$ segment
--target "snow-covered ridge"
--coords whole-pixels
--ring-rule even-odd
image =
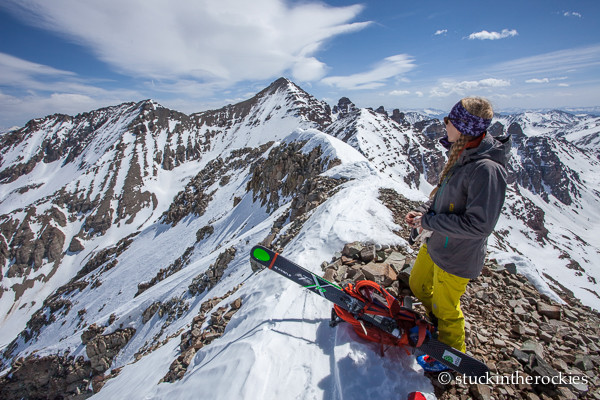
[[[280,79],[247,101],[187,116],[150,101],[124,104],[76,116],[50,116],[0,136],[0,286],[0,337],[6,364],[16,356],[64,354],[92,359],[81,339],[94,323],[106,333],[124,334],[129,340],[108,362],[112,368],[125,366],[120,375],[107,383],[96,397],[183,397],[199,388],[210,398],[303,397],[341,396],[330,376],[343,372],[336,363],[365,364],[390,376],[382,384],[410,376],[416,386],[432,389],[409,360],[400,367],[382,362],[342,332],[333,337],[323,329],[330,309],[317,298],[292,285],[264,274],[252,275],[246,260],[250,247],[264,240],[283,246],[287,256],[315,271],[347,242],[358,241],[405,245],[389,210],[378,197],[379,188],[390,188],[415,201],[425,200],[444,162],[444,149],[434,140],[443,127],[429,116],[404,113],[403,120],[374,110],[353,107],[347,98],[344,107],[332,110],[288,80]],[[489,246],[498,259],[515,263],[549,294],[557,282],[569,282],[569,289],[586,304],[600,309],[597,282],[599,201],[597,122],[593,117],[554,112],[498,116],[502,133],[515,131],[510,183],[505,210]],[[195,353],[181,382],[158,384],[180,354],[181,334],[191,328],[203,305],[212,304],[207,315],[241,297],[243,305],[227,325],[221,338]],[[230,376],[242,376],[231,385]]]

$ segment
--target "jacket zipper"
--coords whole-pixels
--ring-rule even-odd
[[[438,192],[435,197],[434,207],[433,207],[435,210],[438,201],[442,194],[443,190],[449,181],[453,174],[456,167],[454,167],[447,176],[442,183]],[[445,238],[444,248],[447,248],[449,240],[449,239],[448,235]]]

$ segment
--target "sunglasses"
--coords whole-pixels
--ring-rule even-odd
[[[451,118],[447,116],[443,118],[444,124],[447,125],[448,125],[450,121],[454,121],[456,120],[455,118]]]

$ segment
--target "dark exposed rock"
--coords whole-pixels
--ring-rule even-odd
[[[300,151],[305,143],[299,142],[291,142],[271,149],[267,158],[261,160],[252,167],[252,176],[246,187],[246,191],[252,191],[255,201],[260,200],[261,204],[267,206],[267,213],[274,210],[280,206],[280,195],[287,198],[299,192],[306,179],[314,177],[325,171],[329,160],[321,160],[321,147],[316,147],[310,152],[305,154]]]
[[[377,113],[385,115],[387,118],[388,114],[386,110],[385,110],[383,106],[378,107],[375,111]]]
[[[406,118],[405,113],[399,111],[401,110],[398,109],[394,109],[390,118],[391,119],[399,124],[404,128],[409,128],[411,124],[409,124],[411,123],[404,118]]]
[[[346,97],[343,97],[339,99],[338,104],[334,106],[332,110],[334,114],[341,113],[339,114],[345,115],[352,112],[357,111],[358,109],[350,100],[350,99]]]
[[[73,237],[68,248],[68,251],[74,253],[80,252],[80,251],[84,250],[84,247],[78,239],[77,237]]]
[[[121,329],[106,335],[100,335],[104,329],[93,324],[81,335],[82,343],[86,346],[86,350],[89,360],[85,360],[82,356],[75,358],[67,353],[63,355],[52,355],[41,357],[30,355],[26,359],[21,358],[14,361],[8,373],[0,378],[0,398],[9,400],[13,399],[17,400],[25,398],[32,399],[39,399],[86,398],[98,392],[106,381],[120,373],[117,368],[105,377],[103,373],[109,369],[113,359],[127,343],[136,332],[133,328]]]
[[[214,227],[209,225],[207,225],[197,231],[196,236],[197,242],[200,242],[214,233]]]
[[[240,285],[231,290],[222,297],[216,297],[203,302],[200,308],[199,313],[193,320],[190,329],[184,332],[181,336],[181,342],[179,346],[181,353],[172,363],[167,374],[161,380],[161,382],[174,382],[181,379],[184,375],[198,350],[208,345],[216,339],[222,336],[227,325],[233,316],[242,306],[242,299],[238,298],[228,305],[219,308],[211,314],[208,325],[203,330],[203,326],[207,320],[207,313],[224,300],[232,295],[239,289]]]
[[[154,302],[143,312],[142,317],[143,315],[142,323],[145,324],[157,313],[160,307],[161,303],[159,302]]]
[[[124,219],[129,218],[124,222],[128,224],[132,223],[138,212],[151,206],[152,210],[156,209],[158,202],[155,194],[142,190],[143,186],[142,169],[139,163],[138,153],[134,153],[123,185],[122,195],[118,204],[117,213],[118,219]]]
[[[119,329],[109,334],[103,335],[97,335],[87,339],[86,346],[86,353],[90,361],[90,366],[95,373],[103,373],[109,369],[114,358],[129,341],[135,333],[135,329],[131,328],[124,329]]]
[[[518,170],[513,171],[515,177],[510,181],[515,180],[522,186],[541,196],[548,203],[550,194],[566,205],[571,205],[574,199],[581,196],[578,186],[583,185],[577,172],[564,165],[557,154],[556,146],[560,146],[565,149],[571,148],[576,150],[572,145],[562,138],[552,138],[541,136],[524,137],[514,126],[513,142],[518,149],[521,162]],[[514,124],[509,129],[509,134]]]
[[[9,373],[0,378],[0,398],[7,400],[36,399],[87,398],[93,394],[88,388],[92,371],[90,362],[82,357],[75,358],[68,355],[54,355],[42,357],[31,355],[26,358],[15,361]]]
[[[195,277],[188,288],[190,293],[194,296],[199,295],[207,289],[214,287],[220,280],[223,276],[225,270],[228,266],[235,256],[236,252],[235,248],[229,248],[218,256],[214,264],[211,264],[207,271]]]
[[[188,183],[183,191],[177,194],[173,202],[167,211],[163,215],[164,222],[175,225],[185,217],[189,215],[202,216],[206,209],[214,194],[214,191],[208,192],[207,189],[220,180],[226,171],[229,172],[245,168],[260,158],[272,143],[268,143],[255,149],[246,148],[232,152],[225,160],[218,158],[208,163],[206,167],[199,173]]]

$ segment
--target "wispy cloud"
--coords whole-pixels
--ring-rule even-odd
[[[62,78],[76,76],[73,72],[61,70],[48,66],[21,59],[4,53],[0,53],[0,86],[11,86],[17,84],[32,89],[44,88],[48,85],[42,82],[47,78]]]
[[[442,35],[446,35],[448,31],[446,30],[448,29],[444,29],[442,30],[438,30],[433,34],[437,36]]]
[[[442,81],[438,86],[431,89],[430,94],[433,97],[446,97],[450,95],[459,95],[472,94],[475,92],[483,90],[488,90],[511,86],[510,81],[502,79],[490,78],[486,78],[486,79],[470,81]]]
[[[582,14],[578,12],[575,12],[567,11],[563,13],[563,16],[568,17],[573,17],[582,18]]]
[[[547,78],[533,78],[525,81],[527,83],[548,83],[551,81]]]
[[[526,75],[530,76],[557,75],[568,73],[574,70],[580,71],[600,66],[600,44],[591,46],[574,48],[556,51],[517,59],[501,63],[487,68],[490,73],[514,76],[519,76]]]
[[[291,74],[293,78],[302,81],[315,81],[326,75],[327,66],[316,57],[324,42],[336,36],[364,29],[370,22],[352,22],[363,9],[360,5],[334,7],[319,3],[302,2],[294,5],[284,0],[257,0],[250,2],[245,0],[177,2],[165,0],[105,0],[101,2],[85,2],[73,0],[56,0],[49,2],[42,0],[5,0],[3,6],[22,17],[25,22],[56,32],[91,49],[98,58],[123,74],[151,79],[192,79],[208,82],[220,81],[233,83],[245,80],[269,79],[281,75]]]
[[[6,129],[10,125],[21,124],[29,119],[55,113],[75,114],[95,108],[141,98],[140,94],[132,90],[119,89],[115,90],[107,90],[85,81],[79,77],[74,72],[62,70],[18,58],[4,53],[0,53],[0,126]]]
[[[470,34],[468,38],[471,40],[497,40],[517,36],[518,32],[514,29],[508,30],[510,29],[504,29],[500,32],[489,32],[485,30],[477,32]]]
[[[322,82],[328,85],[348,90],[372,89],[384,86],[388,79],[401,75],[415,68],[416,66],[412,57],[405,54],[399,54],[387,58],[375,65],[372,69],[368,71],[347,76],[333,76],[324,78]]]

